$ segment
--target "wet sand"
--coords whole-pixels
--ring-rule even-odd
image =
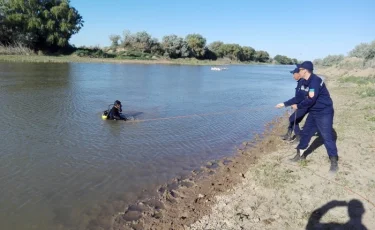
[[[270,123],[265,133],[250,142],[244,142],[235,156],[210,163],[185,178],[177,178],[170,183],[160,187],[155,197],[142,200],[113,216],[112,229],[281,229],[315,229],[312,225],[320,222],[319,226],[344,228],[350,226],[360,227],[365,226],[369,229],[375,229],[375,167],[375,121],[374,97],[361,97],[358,91],[364,89],[352,83],[343,83],[338,80],[343,76],[369,76],[375,73],[372,69],[368,70],[348,71],[343,73],[332,68],[317,72],[326,76],[327,85],[333,98],[335,110],[334,127],[337,134],[337,144],[339,152],[339,171],[334,175],[328,173],[329,162],[325,148],[318,137],[312,138],[312,154],[304,161],[295,163],[288,160],[294,156],[296,144],[281,142],[279,135],[285,132],[287,118],[280,118]]]

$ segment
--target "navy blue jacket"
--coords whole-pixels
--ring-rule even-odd
[[[308,80],[304,80],[303,83],[304,87],[308,92],[308,94],[306,98],[298,104],[297,103],[297,108],[300,109],[309,109],[310,112],[319,112],[324,110],[327,111],[331,111],[333,108],[333,102],[331,98],[328,90],[324,82],[321,78],[314,74],[311,74],[311,75]]]
[[[297,81],[297,87],[295,89],[295,97],[294,97],[289,100],[285,102],[284,103],[285,107],[290,106],[294,104],[298,104],[306,98],[308,92],[306,91],[305,91],[303,83],[304,82],[304,78],[303,80],[302,78]]]

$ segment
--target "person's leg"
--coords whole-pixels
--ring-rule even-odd
[[[295,135],[300,135],[301,131],[300,127],[299,125],[307,113],[307,111],[305,110],[296,110],[297,114],[295,124],[294,131]]]
[[[307,148],[312,137],[315,133],[317,130],[317,125],[316,127],[314,116],[313,116],[310,114],[309,114],[306,120],[305,124],[303,128],[303,132],[301,134],[301,139],[297,147],[297,149],[302,149],[302,150]]]
[[[324,113],[317,115],[315,115],[315,119],[317,127],[322,138],[327,151],[329,157],[331,161],[331,166],[330,171],[337,171],[338,166],[337,162],[338,160],[338,156],[336,143],[333,136],[333,120],[334,114],[333,112],[331,113]]]
[[[282,139],[285,140],[290,140],[292,133],[294,118],[294,112],[291,116],[290,114],[289,120],[289,124],[288,129],[286,134],[282,136]]]
[[[301,137],[301,130],[299,125],[307,113],[307,111],[305,110],[296,110],[296,115],[294,119],[296,120],[293,123],[293,130],[295,135],[292,137],[290,141],[293,142],[299,142]]]
[[[297,147],[296,146],[297,152],[294,158],[290,159],[293,161],[298,161],[302,159],[305,159],[305,156],[303,155],[303,151],[307,148],[311,139],[315,132],[316,132],[317,128],[315,124],[314,118],[312,115],[308,115],[305,124],[301,133],[301,138]]]

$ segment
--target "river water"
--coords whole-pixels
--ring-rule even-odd
[[[1,102],[0,117],[1,128],[0,159],[0,229],[22,230],[27,229],[47,230],[52,229],[86,229],[98,222],[98,216],[105,209],[108,213],[121,211],[127,203],[140,199],[144,190],[152,191],[159,185],[177,176],[186,175],[206,162],[232,155],[236,146],[251,138],[254,133],[263,131],[265,123],[286,111],[274,109],[275,105],[293,96],[295,83],[289,71],[294,68],[290,66],[258,65],[231,65],[227,71],[212,71],[206,66],[151,65],[129,64],[88,64],[80,63],[60,64],[0,63],[0,98]],[[120,100],[123,105],[123,114],[134,118],[135,122],[101,120],[101,113],[116,100]]]

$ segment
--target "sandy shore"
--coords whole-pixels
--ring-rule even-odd
[[[326,77],[327,85],[333,98],[335,110],[334,128],[337,134],[337,142],[339,153],[339,171],[334,175],[328,173],[329,163],[326,151],[319,137],[313,138],[311,145],[313,151],[306,161],[295,163],[288,161],[295,155],[295,145],[280,141],[279,135],[285,132],[286,118],[281,118],[273,122],[264,135],[252,142],[245,142],[234,157],[210,163],[186,178],[178,178],[169,184],[159,187],[159,196],[128,207],[125,211],[113,217],[112,229],[288,229],[321,229],[325,227],[338,227],[346,230],[350,225],[359,228],[364,225],[368,229],[375,229],[375,110],[374,97],[367,97],[360,93],[368,87],[375,87],[373,82],[363,86],[341,80],[343,76],[369,76],[375,74],[374,69],[341,72],[332,68],[318,71]]]

